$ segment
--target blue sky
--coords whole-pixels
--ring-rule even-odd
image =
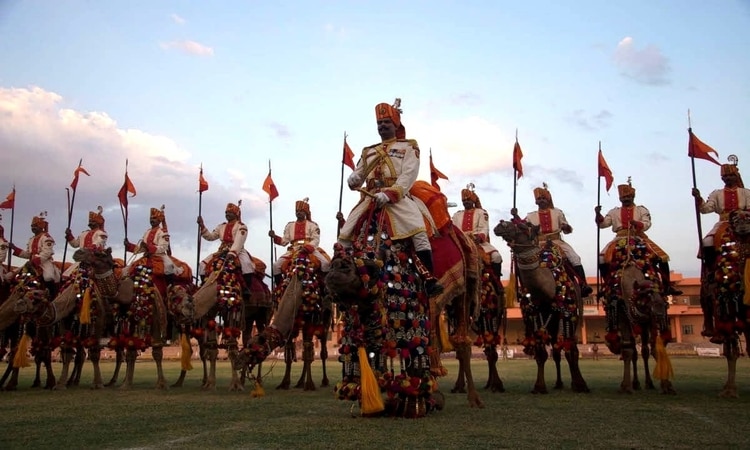
[[[280,195],[271,206],[275,231],[294,218],[294,202],[309,196],[313,217],[321,226],[323,248],[330,250],[335,238],[344,131],[354,152],[378,141],[373,105],[401,97],[408,137],[417,139],[423,151],[421,178],[429,180],[427,150],[432,149],[435,165],[451,179],[440,184],[451,201],[459,202],[459,191],[472,181],[493,224],[507,217],[514,201],[511,155],[516,129],[523,152],[524,175],[517,184],[516,204],[522,213],[535,209],[531,190],[545,182],[575,230],[567,239],[579,252],[589,275],[594,275],[597,233],[592,215],[598,196],[596,162],[599,141],[618,185],[632,176],[637,202],[650,208],[654,223],[649,235],[672,255],[672,269],[691,277],[698,274],[696,221],[690,191],[693,181],[687,150],[688,108],[695,134],[718,151],[723,162],[730,153],[740,156],[740,169],[746,166],[750,96],[750,1],[653,1],[607,2],[410,1],[401,3],[328,1],[226,2],[129,1],[123,2],[8,0],[0,2],[0,196],[17,187],[13,242],[23,246],[30,235],[29,220],[41,211],[48,211],[60,258],[66,219],[66,189],[80,157],[91,176],[80,179],[71,229],[77,234],[86,227],[87,212],[102,204],[113,250],[122,255],[123,223],[116,196],[123,179],[126,158],[137,195],[130,200],[129,239],[135,242],[146,228],[149,207],[165,205],[175,255],[195,266],[198,168],[202,163],[210,188],[203,196],[203,216],[209,228],[223,221],[224,204],[243,199],[243,219],[251,229],[247,250],[270,263],[269,202],[261,187],[270,161]],[[704,195],[721,185],[717,166],[696,160],[697,183]],[[600,196],[605,211],[619,203],[614,189]],[[347,213],[358,197],[346,189],[342,209]],[[2,211],[7,236],[10,230],[10,211]],[[202,255],[215,249],[216,243],[202,243]],[[508,261],[509,253],[503,242],[495,242]],[[611,239],[611,230],[601,231],[602,243]],[[704,231],[716,218],[705,216]]]

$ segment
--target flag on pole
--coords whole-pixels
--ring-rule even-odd
[[[433,163],[432,154],[430,149],[429,160],[430,170],[431,182],[432,186],[439,190],[441,190],[437,182],[439,179],[443,179],[448,180],[448,177],[436,168]]]
[[[612,172],[604,158],[601,150],[599,150],[598,155],[598,177],[604,177],[606,182],[606,191],[609,191],[612,185],[614,180]]]
[[[354,157],[354,153],[348,144],[345,135],[344,139],[343,154],[343,164],[348,165],[353,171],[355,168]]]
[[[12,209],[14,208],[15,198],[15,187],[14,187],[11,192],[1,204],[0,202],[0,209]]]
[[[269,168],[269,172],[263,184],[262,188],[269,196],[269,201],[272,202],[277,196],[278,198],[279,193],[275,184],[271,176],[271,172]]]
[[[520,145],[516,139],[513,150],[513,167],[517,174],[517,179],[520,179],[523,175],[523,169],[521,161],[523,154]]]
[[[715,163],[713,164],[722,165],[716,160],[709,154],[714,153],[717,157],[719,156],[718,152],[711,147],[704,143],[693,134],[692,128],[688,128],[689,135],[688,156],[695,158],[702,159]]]
[[[127,218],[128,198],[127,196],[129,193],[132,198],[136,195],[136,190],[132,182],[129,177],[126,171],[124,183],[118,193],[118,196],[121,207],[125,210],[125,215]]]
[[[205,179],[203,175],[203,170],[201,165],[199,177],[199,187],[198,192],[202,193],[203,192],[207,191],[209,188],[208,182]]]
[[[70,186],[74,192],[76,190],[79,179],[79,175],[82,173],[88,176],[90,176],[90,174],[79,164],[79,166],[75,169],[74,174],[74,178],[70,185]]]

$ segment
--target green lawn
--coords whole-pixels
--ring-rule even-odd
[[[198,367],[189,373],[184,388],[154,391],[155,373],[154,363],[144,361],[137,364],[135,388],[125,392],[117,389],[89,390],[91,374],[88,364],[79,388],[53,392],[30,388],[33,370],[23,369],[18,392],[0,392],[0,448],[96,448],[100,449],[223,448],[293,449],[298,448],[603,448],[610,449],[653,448],[750,448],[750,364],[745,357],[738,362],[739,400],[716,397],[725,380],[725,359],[673,358],[677,396],[664,396],[655,391],[640,391],[631,395],[617,394],[623,366],[617,359],[581,360],[583,373],[592,393],[576,394],[567,389],[544,395],[529,394],[535,374],[535,363],[524,358],[498,363],[507,393],[494,394],[480,390],[485,409],[469,409],[465,395],[450,393],[456,370],[455,361],[446,361],[450,373],[439,384],[447,399],[445,409],[418,420],[383,418],[378,419],[352,418],[351,403],[335,400],[331,387],[310,392],[274,390],[284,372],[282,363],[266,364],[266,397],[253,399],[248,392],[228,392],[229,374],[227,361],[220,364],[217,390],[208,392],[201,391]],[[473,364],[478,386],[483,387],[486,375],[486,362],[478,359]],[[170,383],[177,378],[179,363],[168,362],[166,375]],[[339,363],[328,362],[332,384],[338,380]],[[547,364],[547,382],[551,389],[555,366]],[[105,379],[109,379],[113,365],[109,362],[103,364]],[[315,362],[315,381],[320,382],[320,362]],[[294,365],[292,382],[296,382],[301,365]],[[564,363],[564,382],[570,380]]]

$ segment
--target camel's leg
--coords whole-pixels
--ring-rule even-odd
[[[13,391],[17,390],[19,373],[20,368],[12,368],[12,363],[10,363],[9,366],[11,368],[10,377],[5,388],[6,391]]]
[[[155,388],[160,390],[164,390],[168,389],[168,385],[164,375],[163,364],[163,344],[159,343],[152,346],[152,357],[155,362],[157,371],[157,380]]]
[[[558,390],[563,389],[564,385],[561,376],[561,368],[562,350],[553,344],[552,349],[552,357],[555,365],[556,375],[556,379],[554,389]],[[570,358],[566,352],[566,359]]]
[[[218,355],[218,347],[207,348],[206,353],[208,364],[208,374],[206,382],[203,387],[204,390],[214,390],[216,387],[216,366]]]
[[[5,390],[5,383],[10,375],[13,369],[12,368],[12,362],[14,353],[12,351],[9,355],[8,363],[6,369],[3,374],[3,375],[0,379],[0,390]]]
[[[106,387],[115,386],[118,380],[120,370],[125,358],[123,349],[119,347],[115,349],[115,366],[112,377],[111,377],[110,381],[105,384]]]
[[[571,377],[571,388],[573,392],[582,393],[589,393],[590,391],[585,380],[582,375],[579,363],[580,360],[578,347],[574,344],[565,354],[566,360],[569,366]]]
[[[303,362],[304,368],[302,372],[306,374],[304,382],[304,391],[312,391],[316,390],[316,387],[312,377],[312,364],[314,360],[314,344],[312,340],[312,336],[310,336],[308,341],[307,339],[303,344]]]
[[[467,397],[470,407],[484,408],[484,404],[480,398],[476,389],[471,368],[471,343],[462,343],[456,346],[456,355],[459,362],[459,366],[464,368],[460,370],[465,373],[467,384],[468,393]]]
[[[78,345],[75,349],[75,354],[73,360],[73,367],[67,382],[68,387],[78,386],[80,382],[80,378],[83,368],[85,361],[86,354],[85,350],[82,346]]]
[[[92,389],[101,389],[104,387],[102,377],[100,366],[101,351],[101,347],[97,346],[96,347],[89,349],[89,359],[91,360],[93,368],[93,378]]]
[[[120,389],[125,390],[132,388],[133,384],[135,367],[137,356],[137,350],[129,348],[125,352],[125,361],[126,367],[125,374],[125,378],[123,382],[120,386]]]
[[[181,370],[177,380],[170,386],[176,388],[183,387],[184,382],[187,372],[185,369]]]
[[[488,380],[484,389],[488,389],[492,392],[505,392],[504,386],[502,380],[499,375],[497,364],[499,357],[496,346],[487,346],[484,348],[484,352],[487,358],[488,366]]]
[[[70,365],[74,358],[73,349],[69,347],[61,348],[62,370],[57,383],[54,388],[56,390],[63,390],[67,388],[67,384],[69,375],[69,371]]]
[[[637,357],[635,354],[635,349],[631,342],[629,343],[624,343],[622,348],[621,357],[623,361],[624,368],[623,373],[623,377],[619,391],[621,393],[633,394],[632,376],[631,371],[632,360]]]
[[[295,358],[295,344],[293,339],[289,339],[286,344],[284,351],[285,366],[285,370],[284,375],[281,382],[275,389],[286,390],[290,389],[291,382],[290,378],[291,374],[291,367],[292,363]]]
[[[451,389],[451,393],[466,393],[466,378],[465,367],[461,363],[459,355],[456,349],[456,358],[459,362],[459,366],[458,368],[456,381],[453,388]]]
[[[546,347],[542,344],[536,344],[535,347],[534,353],[537,366],[537,377],[531,393],[536,394],[547,394],[548,392],[545,379],[545,369],[544,371],[545,364],[549,357]]]
[[[648,337],[649,336],[645,335],[641,345],[641,357],[644,364],[644,376],[645,388],[651,390],[655,389],[654,381],[653,382],[649,365],[651,354],[651,346],[649,343]],[[637,388],[634,384],[634,388],[637,389]],[[637,360],[637,357],[633,358]]]
[[[40,351],[39,360],[39,364],[44,366],[46,373],[45,389],[52,389],[55,387],[55,383],[56,379],[53,370],[52,366],[51,349],[47,347]]]
[[[724,343],[724,352],[727,363],[727,380],[720,393],[719,396],[726,398],[739,398],[736,382],[736,363],[739,353],[738,341],[737,337],[727,337]]]
[[[231,391],[243,391],[244,388],[239,376],[239,369],[237,365],[238,348],[238,344],[236,338],[232,337],[228,343],[227,348],[228,357],[230,362],[231,375],[231,379],[229,389]]]
[[[632,359],[632,370],[631,383],[633,390],[640,390],[641,387],[638,374],[638,354],[636,350]],[[646,361],[645,366],[646,374],[648,371],[647,367],[648,363]]]
[[[32,384],[31,388],[36,388],[41,386],[41,368],[43,360],[42,361],[41,351],[34,357],[35,367],[35,377]]]
[[[320,354],[320,358],[322,366],[322,376],[321,387],[328,387],[330,384],[329,380],[327,376],[326,366],[326,362],[328,357],[327,340],[326,336],[328,327],[324,331],[325,334],[323,339],[320,339],[319,342],[321,347]]]

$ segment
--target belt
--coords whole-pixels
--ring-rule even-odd
[[[561,235],[559,231],[555,232],[549,233],[539,235],[539,239],[540,241],[545,240],[561,240]]]
[[[366,186],[367,190],[371,191],[375,189],[380,189],[393,186],[398,178],[396,177],[384,177],[382,178],[373,178],[367,179]]]

